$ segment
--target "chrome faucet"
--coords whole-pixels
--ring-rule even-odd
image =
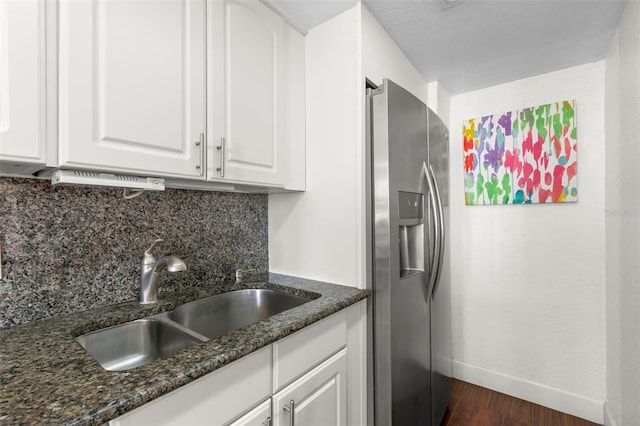
[[[162,239],[157,239],[145,252],[141,264],[140,291],[140,304],[151,304],[157,302],[159,272],[160,273],[165,266],[168,272],[176,272],[185,271],[187,267],[184,261],[178,257],[173,255],[166,255],[157,260],[150,251],[157,243],[165,241]]]

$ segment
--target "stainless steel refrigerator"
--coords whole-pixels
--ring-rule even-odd
[[[369,285],[372,291],[369,328],[369,358],[370,372],[369,416],[378,426],[439,425],[446,412],[451,392],[451,304],[448,232],[449,219],[448,160],[448,131],[441,119],[416,97],[392,81],[385,79],[381,86],[367,91],[367,115],[369,179],[368,183],[370,236],[368,234],[370,276]]]

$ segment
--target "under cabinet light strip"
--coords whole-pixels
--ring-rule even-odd
[[[52,176],[52,185],[87,185],[115,187],[142,190],[157,191],[161,191],[165,190],[165,184],[164,179],[148,177],[143,177],[96,172],[68,170],[56,170]]]

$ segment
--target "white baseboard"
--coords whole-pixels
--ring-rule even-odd
[[[604,405],[604,425],[607,426],[617,426],[617,423],[614,418],[606,402]]]
[[[600,424],[604,423],[604,401],[595,400],[516,377],[493,371],[459,361],[453,360],[453,376],[458,379],[522,399],[562,412]]]

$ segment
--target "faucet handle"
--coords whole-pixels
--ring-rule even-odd
[[[144,253],[146,255],[151,254],[151,252],[150,252],[155,245],[161,242],[165,242],[164,241],[163,239],[156,239],[152,244]]]
[[[142,260],[142,265],[152,265],[156,263],[156,259],[152,253],[151,252],[151,251],[155,245],[159,243],[165,241],[162,239],[156,239],[152,244],[144,253]]]

